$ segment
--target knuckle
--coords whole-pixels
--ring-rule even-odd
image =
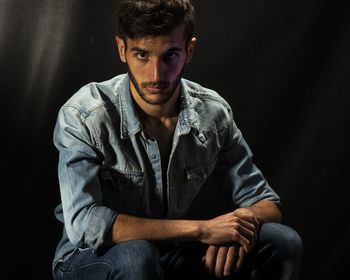
[[[233,223],[233,227],[236,228],[240,225],[235,221]]]
[[[233,231],[231,237],[232,235],[232,239],[235,241],[237,241],[238,237],[238,233],[235,231]]]

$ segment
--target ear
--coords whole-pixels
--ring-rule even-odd
[[[124,39],[120,38],[122,37],[117,36],[115,37],[118,49],[119,56],[122,62],[126,63],[126,59],[125,55],[126,51],[126,47]]]
[[[191,38],[187,44],[187,46],[186,50],[187,56],[186,63],[190,62],[191,58],[192,58],[193,54],[197,41],[198,40],[194,37],[192,38]]]

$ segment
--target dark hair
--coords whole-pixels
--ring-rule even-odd
[[[191,0],[123,0],[119,10],[119,36],[124,39],[129,38],[134,39],[143,37],[149,35],[165,35],[171,32],[175,28],[183,24],[186,44],[192,37],[194,32],[195,18],[194,8],[190,1]]]

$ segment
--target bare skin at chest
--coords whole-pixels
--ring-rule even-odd
[[[143,122],[145,133],[151,138],[155,139],[157,142],[161,157],[162,166],[162,170],[165,175],[168,164],[172,146],[173,137],[178,117],[176,116],[173,117],[163,118],[160,119],[156,118],[149,119]]]

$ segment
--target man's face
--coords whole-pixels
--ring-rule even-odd
[[[147,36],[142,38],[134,39],[127,38],[126,44],[120,37],[116,38],[120,57],[123,62],[127,63],[129,70],[129,75],[132,83],[131,88],[132,92],[138,94],[144,102],[149,104],[158,105],[166,103],[176,91],[178,89],[181,76],[186,62],[188,62],[192,55],[196,39],[194,38],[188,42],[187,47],[184,37],[183,26],[174,29],[170,34],[163,36]]]

